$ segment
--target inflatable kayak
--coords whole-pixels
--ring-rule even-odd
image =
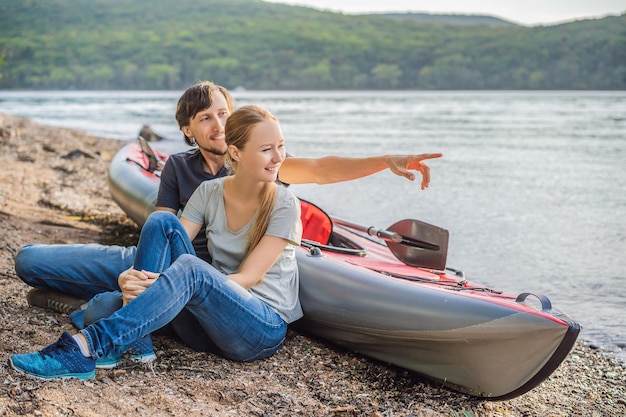
[[[445,267],[448,231],[416,220],[403,220],[384,230],[364,226],[330,216],[313,204],[302,201],[303,241],[297,253],[300,276],[300,297],[305,316],[294,325],[302,331],[364,355],[414,371],[449,388],[484,399],[501,400],[513,398],[533,389],[549,376],[568,355],[580,332],[580,325],[567,315],[553,308],[549,299],[543,295],[527,293],[511,295],[468,280],[461,271]],[[159,185],[159,173],[168,156],[144,144],[131,143],[122,148],[112,161],[109,170],[109,184],[112,197],[131,219],[141,226],[153,209]]]

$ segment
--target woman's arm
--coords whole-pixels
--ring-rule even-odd
[[[237,272],[228,276],[232,280],[236,282],[247,290],[259,284],[267,272],[278,259],[288,243],[286,239],[268,235],[264,235],[258,244],[248,255],[244,260]]]
[[[185,229],[190,240],[193,241],[196,237],[202,228],[202,224],[195,223],[191,221],[184,217],[180,217],[179,219],[181,222],[184,229]]]
[[[443,157],[441,153],[432,154],[406,155],[388,155],[360,158],[354,158],[331,156],[315,159],[289,157],[284,160],[279,171],[279,179],[283,182],[290,184],[301,184],[308,183],[327,184],[351,180],[368,176],[388,168],[395,174],[406,178],[412,181],[416,178],[412,170],[419,171],[422,176],[421,188],[424,189],[428,187],[430,180],[430,169],[424,160]]]

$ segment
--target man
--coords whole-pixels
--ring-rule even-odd
[[[15,268],[18,275],[24,282],[35,288],[28,293],[29,304],[68,313],[79,308],[83,302],[101,293],[122,290],[125,301],[131,301],[146,288],[143,284],[150,277],[132,269],[136,248],[94,244],[80,245],[49,245],[31,244],[21,248],[15,259]],[[234,110],[234,100],[225,88],[204,80],[193,85],[183,93],[177,104],[176,118],[186,143],[197,148],[171,156],[162,171],[161,182],[155,209],[178,213],[184,207],[194,190],[201,182],[228,175],[224,162],[227,147],[224,139],[224,129],[227,118]],[[388,155],[363,158],[352,158],[332,156],[315,159],[289,157],[283,162],[279,174],[279,181],[288,184],[315,183],[326,184],[364,177],[388,168],[396,174],[412,181],[415,177],[414,170],[422,175],[421,189],[427,188],[430,180],[430,168],[422,161],[440,157],[441,153],[430,154],[392,156]],[[181,338],[185,339],[184,334],[194,319],[189,317],[181,317],[179,327],[173,326]],[[206,260],[210,259],[203,234],[203,240],[194,242],[197,255]],[[81,326],[83,318],[73,318],[74,323]]]

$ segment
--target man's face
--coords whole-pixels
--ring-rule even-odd
[[[226,121],[230,114],[226,99],[220,91],[213,91],[213,101],[210,107],[197,113],[190,121],[189,125],[182,128],[183,132],[186,136],[195,138],[199,148],[210,153],[221,156],[225,155],[227,150],[227,146],[225,142],[225,127]]]

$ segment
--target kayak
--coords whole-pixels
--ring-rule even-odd
[[[411,219],[403,220],[386,229],[377,229],[330,216],[313,203],[302,201],[303,240],[296,253],[300,278],[300,296],[304,317],[292,325],[298,330],[369,357],[413,371],[448,388],[483,399],[504,400],[521,395],[536,387],[554,372],[570,352],[582,327],[569,316],[553,307],[547,296],[530,292],[513,295],[470,281],[462,271],[445,266],[448,234],[444,229]],[[159,172],[169,156],[141,142],[127,144],[114,156],[108,171],[109,186],[113,199],[131,219],[141,226],[154,207],[159,185]]]

